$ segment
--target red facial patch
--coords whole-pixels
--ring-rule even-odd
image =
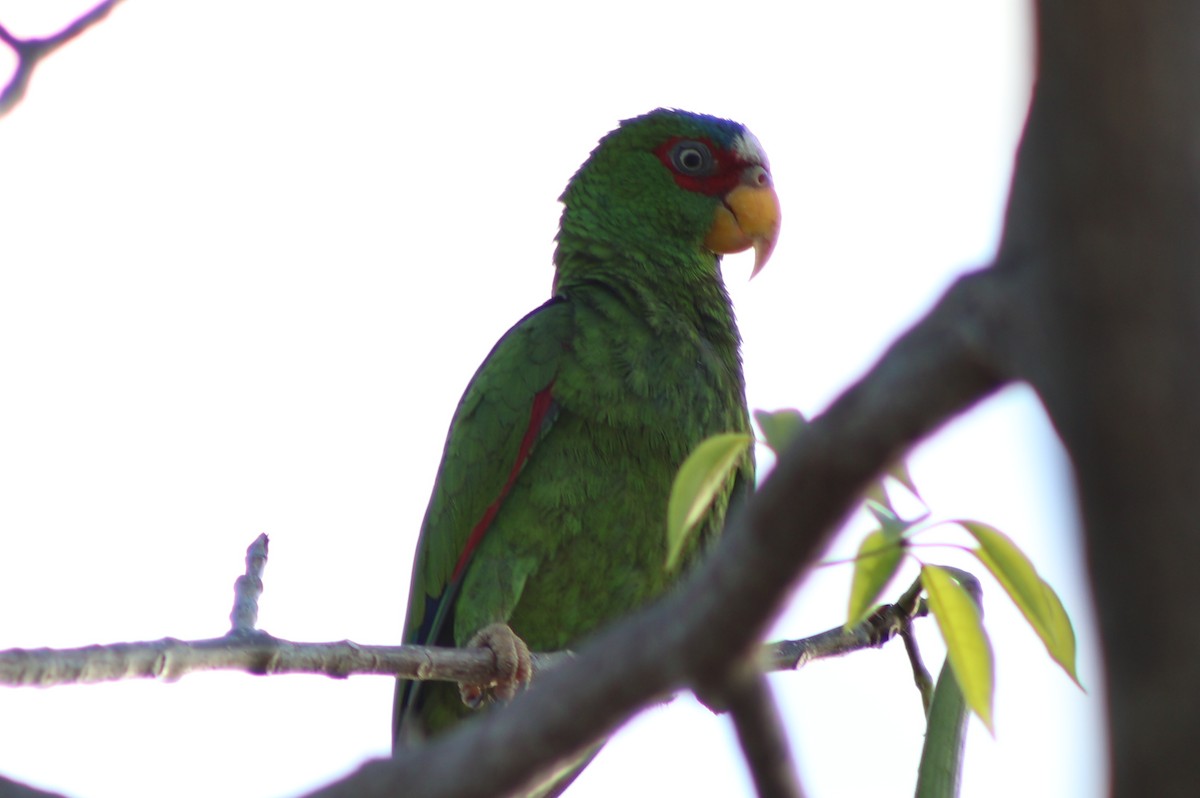
[[[671,173],[678,185],[687,190],[711,196],[723,196],[739,184],[743,168],[753,165],[736,153],[719,147],[709,139],[701,137],[695,138],[675,136],[662,143],[654,152]],[[701,175],[684,174],[673,163],[671,155],[675,145],[682,141],[695,141],[708,147],[712,157],[712,169],[707,174]]]

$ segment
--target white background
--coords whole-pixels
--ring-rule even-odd
[[[262,531],[272,536],[260,627],[289,639],[398,643],[414,542],[454,404],[476,366],[505,328],[547,297],[560,190],[600,136],[622,119],[664,104],[736,118],[751,127],[769,152],[785,215],[782,236],[769,268],[748,284],[749,256],[728,257],[725,270],[742,324],[751,407],[819,412],[964,270],[987,262],[996,242],[1011,163],[1031,85],[1030,9],[1015,2],[469,4],[224,0],[130,3],[39,67],[25,102],[0,123],[0,649],[223,634],[245,547]],[[392,681],[210,674],[178,682],[0,690],[0,773],[79,796],[293,796],[388,750]],[[1064,454],[1029,389],[1011,388],[952,424],[911,456],[912,473],[936,515],[987,520],[1013,536],[1062,595],[1080,636],[1082,693],[1056,668],[993,581],[984,581],[987,619],[997,654],[996,738],[972,724],[963,795],[1101,796],[1102,680]],[[812,796],[910,796],[924,724],[901,645],[772,677]],[[750,789],[726,722],[684,698],[631,722],[579,780],[571,795],[747,795]],[[844,565],[813,574],[778,624],[777,636],[800,637],[842,622],[850,574]],[[3,0],[0,21],[22,36],[51,33],[88,3]],[[971,565],[952,549],[919,548],[923,559]],[[935,670],[941,655],[935,630],[924,624],[926,659]],[[850,555],[859,537],[845,534],[830,554]],[[923,543],[963,539],[944,530],[922,536]]]

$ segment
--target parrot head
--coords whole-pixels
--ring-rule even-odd
[[[742,124],[716,117],[668,109],[660,109],[626,121],[602,139],[568,185],[560,200],[564,203],[556,261],[560,275],[587,270],[587,264],[616,255],[626,262],[658,263],[676,253],[698,256],[684,259],[690,263],[715,265],[720,255],[755,249],[754,277],[769,259],[779,231],[780,210],[767,158],[757,139]],[[574,257],[580,250],[593,256]]]

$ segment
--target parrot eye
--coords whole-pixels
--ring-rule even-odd
[[[677,142],[670,150],[670,160],[675,169],[682,174],[695,176],[706,175],[712,172],[714,164],[713,158],[708,146],[701,142],[688,140]]]

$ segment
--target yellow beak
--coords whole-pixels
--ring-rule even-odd
[[[780,207],[778,198],[770,183],[742,183],[725,195],[723,204],[718,207],[711,227],[704,240],[704,245],[713,252],[724,254],[740,252],[753,247],[756,255],[751,279],[766,265],[777,239],[780,223]]]

